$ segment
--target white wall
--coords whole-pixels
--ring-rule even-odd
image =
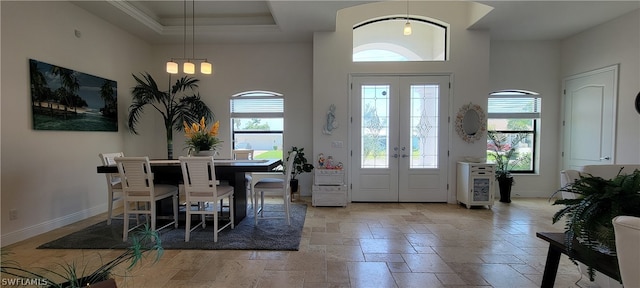
[[[344,9],[338,12],[336,31],[314,34],[313,93],[313,152],[317,154],[332,155],[336,161],[342,161],[349,168],[348,148],[350,144],[349,137],[349,75],[366,73],[377,74],[453,74],[452,92],[449,110],[457,112],[462,105],[472,102],[481,106],[486,110],[487,98],[489,92],[489,34],[485,31],[466,31],[471,4],[466,2],[412,2],[411,14],[434,18],[451,24],[451,40],[450,61],[444,62],[367,63],[352,63],[352,26],[368,19],[392,15],[401,15],[406,12],[406,4],[398,2],[381,2]],[[450,131],[449,192],[448,202],[455,203],[455,163],[463,156],[480,156],[486,153],[486,143],[481,141],[471,144],[464,141]],[[341,126],[330,135],[320,133],[326,120],[326,112],[331,104],[336,104],[336,119]],[[332,148],[331,141],[343,141],[345,148]]]
[[[559,118],[561,98],[561,86],[559,72],[560,51],[559,41],[491,41],[490,79],[492,91],[508,89],[521,89],[538,92],[542,100],[540,134],[538,139],[539,143],[538,173],[534,175],[521,175],[515,174],[515,183],[512,189],[512,197],[548,197],[559,188],[559,172],[557,164],[561,146],[558,140],[561,126]]]
[[[606,23],[564,40],[561,45],[561,78],[563,79],[570,76],[620,63],[619,70],[618,103],[616,125],[616,148],[615,164],[635,164],[640,163],[640,115],[635,109],[633,104],[636,96],[640,90],[640,9]]]
[[[104,176],[96,173],[95,167],[100,163],[98,152],[127,151],[128,143],[125,112],[130,102],[126,100],[133,83],[129,73],[146,66],[150,47],[142,42],[68,2],[15,2],[1,1],[2,44],[1,49],[1,102],[1,156],[1,220],[2,246],[85,218],[106,211],[106,185]],[[37,131],[32,129],[28,60],[29,58],[117,81],[118,86],[119,132],[83,132]],[[8,216],[11,209],[17,209],[18,219],[10,221]],[[74,37],[75,28],[81,32],[81,38]]]

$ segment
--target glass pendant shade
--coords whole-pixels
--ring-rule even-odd
[[[166,69],[167,73],[173,74],[177,74],[178,72],[178,63],[172,61],[168,61],[166,64]]]
[[[212,64],[206,61],[205,61],[203,62],[202,62],[200,67],[201,69],[201,73],[204,74],[212,74]]]
[[[412,29],[411,25],[409,21],[407,21],[404,26],[403,33],[406,37],[407,36],[412,34]]]
[[[195,64],[191,62],[188,61],[183,64],[183,70],[185,74],[195,74]]]

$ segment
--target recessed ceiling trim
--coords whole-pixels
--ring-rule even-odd
[[[145,13],[140,10],[129,3],[125,1],[111,0],[107,0],[108,3],[130,16],[134,19],[151,29],[157,33],[163,33],[164,27],[160,23]]]

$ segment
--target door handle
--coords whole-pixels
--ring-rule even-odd
[[[608,156],[603,157],[599,158],[599,160],[610,160],[610,157]]]
[[[402,154],[401,156],[402,158],[406,158],[410,156],[407,154]]]

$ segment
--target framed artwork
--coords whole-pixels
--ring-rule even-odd
[[[30,66],[31,100],[34,130],[88,131],[118,131],[117,86],[118,82],[31,59],[29,61]]]

